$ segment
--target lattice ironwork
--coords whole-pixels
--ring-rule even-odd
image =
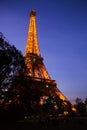
[[[26,46],[24,54],[25,60],[25,61],[27,68],[26,76],[30,76],[33,80],[34,81],[36,81],[33,86],[35,87],[40,86],[40,89],[42,84],[42,86],[45,85],[45,90],[52,95],[58,95],[61,99],[66,100],[66,97],[58,90],[55,80],[52,80],[46,69],[46,68],[43,62],[43,58],[41,56],[39,46],[37,34],[36,27],[36,13],[33,9],[30,13],[30,21],[29,25],[28,34]],[[44,88],[43,86],[42,88]]]

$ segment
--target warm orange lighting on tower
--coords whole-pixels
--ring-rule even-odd
[[[67,100],[65,96],[59,91],[57,89],[56,93],[60,98],[61,99],[64,101],[65,100]]]
[[[35,81],[40,81],[42,86],[42,82],[43,83],[45,91],[46,91],[51,94],[48,95],[53,95],[51,96],[58,95],[62,100],[66,100],[66,98],[58,89],[56,85],[56,84],[55,80],[52,80],[46,69],[46,68],[43,62],[43,58],[41,56],[39,46],[37,34],[36,25],[36,14],[35,10],[32,10],[30,13],[30,21],[29,25],[28,34],[26,45],[25,51],[24,54],[25,59],[25,63],[27,67],[26,77],[27,76],[33,77],[31,78]],[[41,102],[39,103],[42,103],[42,99]],[[42,88],[43,90],[43,87]]]
[[[43,58],[42,58],[40,53],[38,40],[37,36],[36,25],[36,13],[33,9],[30,13],[30,20],[28,32],[28,36],[26,45],[25,54],[24,52],[25,62],[26,64],[28,69],[28,73],[25,75],[30,76],[31,76],[35,78],[51,79],[43,63]]]
[[[29,53],[37,54],[39,57],[40,53],[39,46],[38,45],[38,41],[36,27],[36,13],[33,9],[30,13],[30,22],[28,32],[28,36],[27,40],[26,47],[24,55],[25,56]]]

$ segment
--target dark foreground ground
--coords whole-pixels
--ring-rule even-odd
[[[0,124],[0,130],[37,130],[35,129],[40,130],[87,130],[87,117],[80,117],[78,118],[74,117],[70,119],[62,119],[64,118],[49,120],[51,121],[47,120],[39,121],[40,122],[36,121],[27,121],[29,120],[25,121],[21,121],[16,123],[11,123],[11,122],[6,124],[5,122],[5,124],[3,123]]]

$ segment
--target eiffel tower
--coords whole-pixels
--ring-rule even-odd
[[[30,21],[28,31],[28,35],[27,39],[26,46],[24,54],[25,59],[25,63],[27,67],[27,71],[26,76],[30,77],[32,80],[33,87],[38,88],[36,89],[40,89],[46,93],[46,96],[55,96],[57,95],[60,99],[64,100],[68,100],[67,99],[61,92],[57,87],[56,81],[52,79],[51,78],[48,72],[47,71],[43,61],[43,57],[42,57],[40,52],[38,40],[36,26],[36,14],[35,10],[31,10],[30,15]]]

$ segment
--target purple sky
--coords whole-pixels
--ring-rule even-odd
[[[44,63],[52,79],[55,79],[58,85],[59,90],[71,101],[75,100],[78,96],[79,97],[83,99],[87,97],[87,1],[85,0],[0,0],[0,32],[2,32],[6,38],[10,43],[15,45],[17,49],[21,50],[23,54],[24,53],[27,37],[29,21],[29,14],[32,8],[36,9],[37,17],[36,16],[37,27],[38,39],[42,57],[44,57]]]

